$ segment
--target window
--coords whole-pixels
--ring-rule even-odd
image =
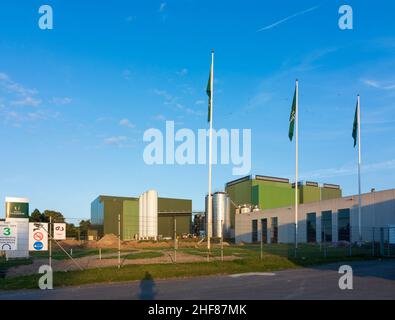
[[[262,238],[262,242],[265,243],[267,243],[267,219],[265,218],[263,219],[261,219],[261,229],[262,235],[261,233]]]
[[[316,213],[307,213],[306,221],[307,225],[306,232],[307,230],[307,242],[316,242]]]
[[[252,220],[252,241],[253,243],[258,241],[258,220]]]
[[[272,217],[271,220],[271,243],[278,243],[278,218],[276,217]]]
[[[350,241],[350,209],[348,208],[346,209],[339,209],[338,214],[338,240],[341,241]]]
[[[321,212],[321,241],[326,242],[332,242],[332,211],[328,210],[330,211],[325,211]]]

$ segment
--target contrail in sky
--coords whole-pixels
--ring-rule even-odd
[[[277,21],[269,25],[257,30],[257,32],[268,30],[273,28],[291,19],[304,14],[312,11],[315,10],[321,6],[318,5],[313,7],[312,7],[302,11],[296,13],[287,17]]]

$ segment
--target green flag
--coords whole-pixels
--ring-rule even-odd
[[[357,134],[358,126],[358,101],[356,107],[355,112],[353,125],[352,136],[354,140],[354,147],[356,146],[357,138],[358,132]]]
[[[289,131],[288,136],[290,140],[291,141],[292,141],[294,133],[295,120],[296,110],[296,87],[295,90],[292,105],[289,121]]]
[[[211,97],[212,93],[211,82],[212,73],[212,69],[210,66],[210,70],[209,77],[207,85],[206,92],[208,96],[208,122],[210,122],[211,114]]]

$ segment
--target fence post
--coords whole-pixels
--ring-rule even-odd
[[[121,265],[121,216],[122,215],[118,214],[118,269],[120,269]]]
[[[297,258],[297,248],[298,250],[297,243],[298,239],[297,238],[298,234],[297,236],[297,225],[298,224],[294,223],[294,235],[295,241],[294,239],[295,243],[294,252],[294,257]]]
[[[323,234],[324,242],[324,255],[325,259],[327,257],[327,253],[326,240],[326,233],[325,224],[324,227],[324,236]]]
[[[177,241],[176,224],[176,219],[174,216],[174,261],[176,264],[177,260]]]
[[[223,225],[223,220],[221,220],[221,259],[222,263],[224,259],[223,250],[223,234],[224,230]]]
[[[263,260],[263,230],[262,221],[261,224],[261,232],[260,247],[260,260]]]
[[[48,238],[49,244],[49,266],[52,267],[52,235],[53,231],[51,234],[52,224],[52,216],[50,216],[48,232],[49,232]]]
[[[99,259],[101,260],[102,259],[101,248],[99,248]]]
[[[389,258],[390,256],[390,229],[388,226],[387,231],[387,240],[388,238],[387,243],[387,254]]]
[[[375,227],[372,227],[372,255],[374,258],[375,254]]]
[[[352,228],[350,224],[349,231],[349,255],[351,258],[352,254]]]
[[[383,256],[384,256],[385,252],[384,251],[384,228],[382,227],[378,230],[380,230],[380,255]]]

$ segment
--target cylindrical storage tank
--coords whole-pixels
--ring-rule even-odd
[[[225,201],[226,201],[225,211],[224,226],[223,230],[224,234],[223,236],[226,238],[230,238],[231,236],[231,209],[232,211],[231,205],[232,207],[229,195],[227,193],[226,197]]]
[[[158,228],[158,195],[156,191],[154,190],[149,190],[147,193],[147,237],[152,238],[157,238]]]
[[[227,194],[224,192],[217,192],[213,194],[213,237],[222,237],[223,235],[223,231],[225,223],[226,210],[227,202]]]
[[[146,192],[144,192],[142,198],[143,202],[142,211],[142,237],[145,238],[146,238],[147,234],[147,220],[146,216],[147,208],[147,196]]]
[[[138,235],[139,239],[143,237],[143,220],[142,215],[143,217],[143,195],[140,195],[139,200],[139,230]]]

